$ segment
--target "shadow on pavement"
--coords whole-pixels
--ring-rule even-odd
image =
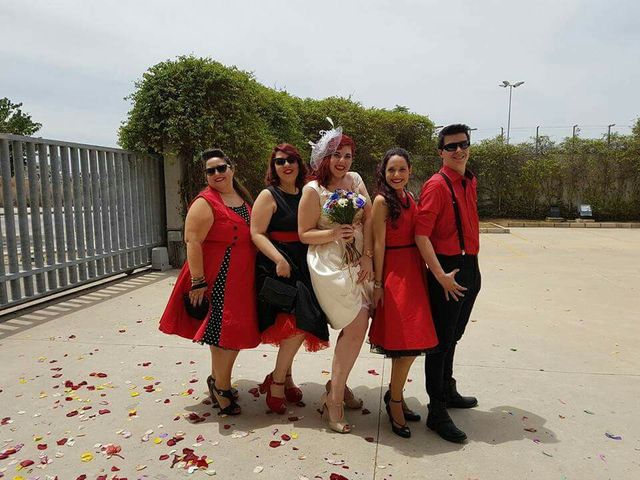
[[[91,287],[86,287],[79,291],[67,293],[60,297],[44,302],[40,302],[32,306],[26,306],[10,313],[0,315],[0,339],[6,338],[34,327],[77,312],[115,298],[132,293],[151,284],[163,281],[166,277],[176,276],[176,271],[164,272],[156,272],[144,271],[130,276],[117,278]]]

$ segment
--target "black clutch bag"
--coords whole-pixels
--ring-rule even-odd
[[[262,300],[287,312],[291,312],[294,306],[297,294],[297,288],[271,277],[266,277],[259,293],[259,298]]]
[[[199,320],[204,320],[209,310],[209,300],[204,296],[200,305],[195,306],[192,304],[188,294],[184,294],[183,299],[185,308],[188,314],[192,317]]]

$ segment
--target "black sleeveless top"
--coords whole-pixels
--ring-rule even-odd
[[[298,208],[302,192],[300,191],[296,194],[292,194],[285,192],[274,186],[270,186],[266,188],[272,195],[276,203],[277,208],[270,221],[267,232],[281,231],[286,232],[297,232],[297,223]]]

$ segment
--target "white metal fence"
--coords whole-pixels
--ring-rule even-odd
[[[165,244],[164,188],[162,163],[159,159],[139,156],[124,150],[5,134],[0,134],[0,175],[1,179],[0,214],[0,309],[15,305],[102,278],[129,271],[150,264],[152,247]]]

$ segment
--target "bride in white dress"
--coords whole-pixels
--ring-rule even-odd
[[[316,178],[304,187],[298,213],[299,236],[302,242],[309,244],[307,259],[315,294],[332,328],[341,330],[335,348],[330,381],[327,385],[327,392],[323,397],[323,415],[327,415],[330,428],[340,433],[350,433],[350,425],[344,421],[343,405],[349,408],[362,408],[362,403],[346,386],[347,379],[361,348],[368,327],[373,285],[371,203],[366,187],[358,173],[349,171],[353,160],[355,144],[339,127],[325,132],[313,149],[311,163]],[[357,212],[352,225],[340,225],[333,222],[321,209],[329,197],[337,188],[362,194],[366,199],[365,207]],[[344,264],[345,245],[352,242],[361,258],[352,264]]]

